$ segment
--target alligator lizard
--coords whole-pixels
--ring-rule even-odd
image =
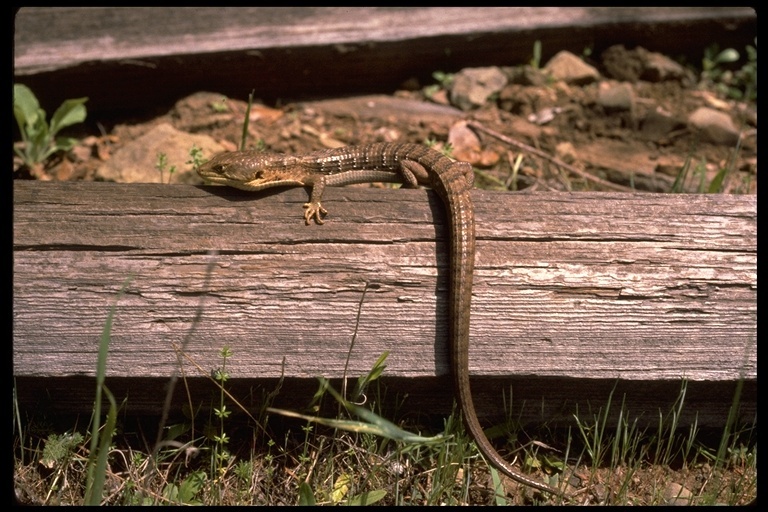
[[[378,182],[400,182],[412,187],[420,185],[429,186],[437,192],[446,206],[450,235],[449,328],[451,363],[455,389],[466,426],[481,452],[494,466],[519,483],[560,496],[561,492],[545,484],[521,474],[511,467],[491,445],[478,421],[471,394],[468,364],[469,344],[470,308],[475,250],[474,215],[470,193],[474,176],[471,164],[464,162],[455,162],[433,150],[418,144],[392,144],[380,143],[319,151],[297,156],[251,151],[223,153],[199,167],[198,172],[206,181],[254,191],[279,186],[298,186],[311,187],[310,201],[304,205],[304,216],[307,224],[314,219],[319,225],[323,223],[322,216],[327,213],[320,203],[325,186],[341,186],[355,183]]]

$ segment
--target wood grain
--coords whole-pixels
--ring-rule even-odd
[[[132,117],[148,108],[171,103],[197,91],[213,91],[235,98],[245,98],[250,91],[267,103],[299,98],[334,97],[395,90],[416,79],[423,85],[433,83],[433,71],[455,72],[464,68],[529,62],[535,42],[541,43],[543,63],[561,49],[580,54],[588,47],[597,56],[606,48],[620,42],[700,60],[703,49],[714,40],[723,48],[740,48],[753,43],[757,32],[755,10],[742,7],[480,7],[318,7],[183,8],[175,7],[45,7],[22,7],[14,21],[14,83],[23,83],[33,90],[48,113],[66,99],[88,96],[89,120],[103,113],[124,113]]]
[[[300,189],[257,195],[227,188],[103,183],[49,183],[14,181],[13,343],[14,375],[32,377],[93,376],[99,339],[109,309],[128,276],[133,278],[116,310],[107,374],[114,377],[166,377],[178,371],[176,345],[208,372],[219,364],[218,352],[225,344],[235,351],[229,367],[233,377],[341,377],[354,332],[349,373],[365,373],[382,352],[389,351],[388,376],[415,378],[447,374],[446,317],[446,262],[442,204],[433,193],[423,190],[329,189],[324,204],[330,213],[324,226],[304,226],[301,206],[307,194]],[[470,370],[476,376],[596,379],[726,381],[756,378],[756,196],[623,194],[511,194],[475,191],[478,249],[472,315]],[[200,373],[185,360],[187,375]]]

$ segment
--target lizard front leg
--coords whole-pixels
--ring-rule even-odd
[[[326,209],[321,205],[321,200],[325,189],[326,183],[325,176],[317,176],[308,178],[304,181],[304,185],[311,187],[310,198],[309,202],[303,205],[305,222],[308,226],[313,218],[317,224],[325,224],[321,217],[328,213]]]

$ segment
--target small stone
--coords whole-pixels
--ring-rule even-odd
[[[540,87],[545,85],[547,80],[547,75],[541,71],[543,70],[533,68],[529,66],[517,66],[519,67],[510,68],[507,72],[510,83],[519,85]]]
[[[634,110],[635,100],[634,92],[632,86],[627,83],[620,83],[614,85],[602,84],[599,89],[597,101],[605,110],[615,110],[630,111]]]
[[[647,113],[642,122],[640,135],[643,139],[659,142],[669,135],[673,130],[681,128],[685,126],[685,124],[668,112],[658,107]]]
[[[480,140],[476,133],[467,126],[466,122],[460,122],[453,125],[449,131],[448,140],[452,148],[452,156],[458,160],[474,163],[480,159],[481,144]]]
[[[731,146],[737,144],[739,137],[739,132],[728,114],[706,107],[700,107],[689,116],[688,123],[692,128],[701,132],[705,139],[715,144]]]
[[[632,50],[628,50],[622,45],[614,45],[603,52],[601,56],[603,65],[608,75],[618,80],[633,82],[640,80],[652,82],[661,82],[667,80],[680,80],[686,78],[689,74],[684,67],[660,53],[651,52],[642,47],[638,47]]]
[[[692,504],[692,493],[687,489],[678,483],[672,482],[664,489],[664,499],[667,505],[682,506],[687,506]]]
[[[599,79],[599,72],[592,66],[584,62],[578,56],[566,51],[562,51],[553,56],[544,68],[553,78],[571,84],[582,85],[594,82]]]
[[[642,60],[636,52],[627,50],[623,45],[614,45],[605,50],[601,56],[603,66],[609,76],[617,80],[630,82],[634,83],[639,79],[644,67]]]
[[[578,155],[575,148],[571,142],[561,142],[556,145],[555,150],[555,155],[561,160],[566,163],[570,164],[576,162],[578,159]]]
[[[639,47],[640,54],[643,62],[643,70],[640,76],[641,79],[651,82],[661,82],[667,80],[678,80],[683,78],[687,75],[685,68],[676,62],[662,54],[654,52],[649,52]]]
[[[485,67],[483,68],[468,68],[463,70],[455,75],[453,84],[451,88],[451,102],[456,106],[464,110],[468,110],[482,106],[490,96],[499,92],[506,86],[508,79],[506,75],[497,67]]]

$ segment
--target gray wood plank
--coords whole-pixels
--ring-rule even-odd
[[[433,84],[433,71],[455,72],[465,67],[529,63],[535,42],[541,42],[543,60],[564,49],[580,54],[589,48],[597,55],[611,44],[641,45],[649,49],[700,59],[704,48],[712,43],[739,48],[755,42],[756,12],[747,8],[523,8],[519,7],[317,8],[96,8],[46,7],[20,9],[14,22],[14,80],[31,87],[47,110],[52,112],[64,99],[87,96],[89,114],[136,115],[198,91],[210,91],[245,99],[250,91],[265,102],[380,92],[389,93],[407,83]]]
[[[19,376],[94,375],[98,340],[109,308],[127,276],[134,278],[116,310],[108,372],[113,377],[164,377],[177,371],[177,346],[204,369],[217,366],[219,349],[228,344],[237,354],[229,367],[234,377],[341,377],[365,285],[369,282],[350,362],[352,374],[364,373],[382,352],[391,351],[387,375],[414,378],[448,374],[445,319],[446,261],[442,206],[434,194],[421,190],[330,189],[324,205],[331,211],[324,226],[304,226],[301,205],[307,198],[303,190],[257,195],[225,188],[101,183],[50,183],[14,181],[14,373]],[[475,191],[478,249],[472,316],[471,372],[479,376],[523,376],[598,379],[726,381],[756,378],[756,200],[755,196],[623,194],[509,194]],[[192,375],[197,371],[187,359],[184,369]]]
[[[535,29],[593,27],[630,21],[644,24],[692,22],[701,19],[755,16],[750,8],[656,7],[652,8],[618,7],[437,7],[190,7],[29,7],[21,9],[17,15],[15,39],[16,49],[15,62],[18,74],[26,74],[46,69],[71,66],[85,62],[112,59],[139,59],[147,57],[241,50],[253,51],[265,48],[378,43],[445,35],[469,35],[492,32],[520,32]]]

